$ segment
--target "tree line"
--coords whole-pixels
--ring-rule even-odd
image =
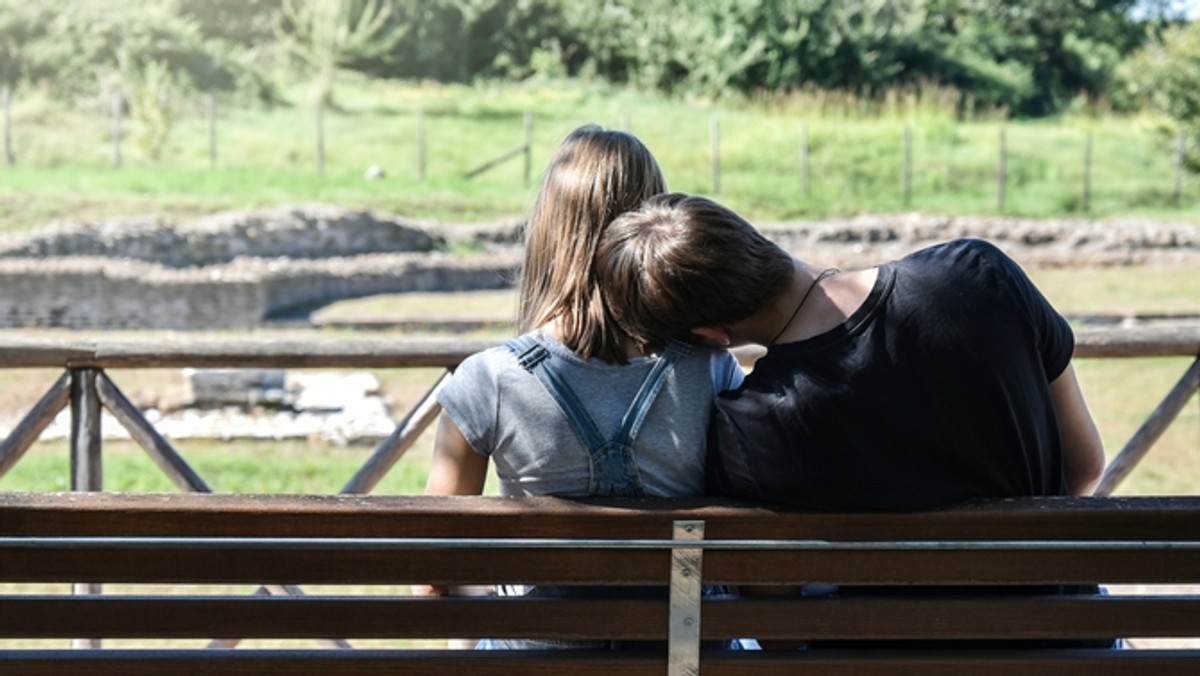
[[[0,0],[0,87],[38,84],[68,100],[120,90],[137,116],[151,119],[155,101],[173,89],[191,89],[275,101],[280,71],[307,77],[315,99],[331,102],[334,74],[345,69],[374,77],[466,82],[482,78],[516,80],[534,77],[571,77],[603,81],[686,97],[721,98],[815,89],[838,90],[869,98],[900,88],[930,84],[958,91],[960,114],[967,118],[980,109],[1016,116],[1049,116],[1081,100],[1128,108],[1154,104],[1182,124],[1198,125],[1200,81],[1195,69],[1200,29],[1186,21],[1179,2],[1168,0],[677,0],[140,0],[60,0],[54,3]]]

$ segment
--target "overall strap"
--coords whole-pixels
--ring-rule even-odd
[[[647,375],[622,419],[621,425],[615,437],[611,441],[604,438],[574,391],[546,361],[550,355],[549,350],[526,333],[505,343],[505,347],[513,352],[522,368],[538,377],[566,417],[589,452],[594,453],[608,442],[632,445],[662,386],[669,368],[680,358],[690,353],[691,347],[679,341],[670,341],[663,353]]]
[[[663,353],[645,378],[624,417],[619,431],[612,441],[626,445],[632,445],[662,386],[668,371],[678,359],[690,353],[691,347],[679,341],[673,340],[668,343]]]
[[[505,343],[505,347],[514,353],[520,366],[537,377],[573,428],[578,437],[589,453],[594,453],[605,445],[606,441],[573,390],[561,378],[556,372],[545,363],[550,356],[549,350],[526,333]]]

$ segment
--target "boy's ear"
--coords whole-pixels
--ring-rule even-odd
[[[701,326],[690,329],[691,334],[701,339],[702,343],[712,346],[726,348],[731,345],[732,339],[726,327],[716,326]]]

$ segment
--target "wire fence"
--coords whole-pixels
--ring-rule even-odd
[[[954,137],[940,143],[918,123],[898,126],[893,138],[875,136],[872,140],[877,156],[869,173],[854,163],[854,149],[829,151],[828,146],[848,143],[844,137],[829,134],[829,124],[795,123],[793,138],[756,147],[743,139],[730,143],[730,136],[754,134],[747,123],[728,120],[715,113],[708,120],[706,159],[691,153],[688,188],[721,197],[730,187],[729,174],[746,174],[749,164],[774,178],[789,177],[785,189],[810,202],[818,191],[895,192],[897,204],[907,210],[918,206],[919,197],[934,191],[968,190],[979,195],[990,193],[994,211],[1004,213],[1012,208],[1014,187],[1053,182],[1070,197],[1060,199],[1068,211],[1091,212],[1097,194],[1117,192],[1113,186],[1125,180],[1131,159],[1123,155],[1120,141],[1109,141],[1107,151],[1099,154],[1095,132],[1082,128],[1070,141],[1056,140],[1053,147],[1034,139],[1034,147],[1015,149],[1006,125],[998,125],[991,139],[973,133],[974,156],[957,167],[948,159],[964,141]],[[434,172],[471,180],[520,160],[521,172],[509,171],[527,188],[534,182],[535,153],[562,137],[546,133],[535,140],[536,114],[531,107],[512,117],[520,120],[510,130],[482,132],[489,142],[474,144],[465,139],[453,153],[432,153],[427,110],[421,106],[399,115],[411,118],[406,139],[387,148],[394,165],[412,167],[417,183],[427,182]],[[1181,134],[1168,144],[1150,138],[1150,132],[1130,132],[1153,149],[1139,151],[1138,165],[1154,165],[1137,180],[1144,186],[1131,199],[1142,206],[1178,207],[1188,199],[1187,138]],[[222,169],[222,152],[240,142],[225,127],[237,111],[225,110],[211,94],[176,104],[178,120],[189,120],[192,138],[202,126],[207,167],[215,171]],[[108,165],[115,169],[126,165],[126,146],[139,121],[130,119],[127,100],[117,93],[108,99],[106,137],[111,149]],[[311,130],[312,173],[326,175],[328,112],[325,105],[317,105]],[[13,94],[8,88],[0,89],[0,106],[3,110],[3,153],[5,165],[15,166],[20,158],[14,145]],[[1038,159],[1042,166],[1051,161],[1057,165],[1033,170],[1014,169],[1015,164],[1043,151],[1054,159]],[[670,131],[690,137],[684,144],[699,146],[701,135],[669,122]],[[777,159],[783,145],[795,145],[794,161],[782,167]],[[455,145],[462,131],[442,130],[441,146]],[[621,113],[619,126],[632,132],[635,123],[629,113]],[[366,168],[365,178],[383,177],[384,170],[374,163]],[[562,127],[561,114],[549,114],[546,127],[557,130]],[[494,147],[498,136],[518,142],[500,151]],[[985,145],[993,147],[991,160],[980,160]],[[657,145],[680,146],[679,139],[662,139]],[[305,164],[303,154],[293,151],[295,167]],[[1104,184],[1096,180],[1098,171],[1107,174]],[[40,127],[29,134],[53,133]],[[282,132],[262,128],[262,134]],[[411,151],[411,159],[397,156]]]

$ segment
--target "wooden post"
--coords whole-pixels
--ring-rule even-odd
[[[69,402],[71,386],[71,377],[69,372],[64,372],[56,382],[43,396],[9,434],[8,438],[0,441],[0,477],[4,476],[38,438],[45,429]]]
[[[416,115],[416,132],[417,154],[417,173],[418,181],[424,182],[426,179],[426,146],[425,123],[425,113],[423,108],[418,108]]]
[[[113,144],[113,167],[120,167],[122,163],[121,147],[122,137],[122,99],[120,93],[113,93],[111,103],[111,109],[113,120],[112,142]]]
[[[12,148],[11,131],[11,91],[9,87],[5,86],[0,91],[0,100],[2,100],[3,112],[4,119],[3,124],[4,152],[6,166],[12,166],[15,160]]]
[[[532,169],[532,153],[533,131],[533,115],[532,110],[527,109],[524,114],[524,183],[527,188],[531,185]]]
[[[911,129],[907,124],[904,128],[903,139],[903,202],[905,209],[910,208],[911,204],[912,176],[912,162]]]
[[[720,135],[719,120],[715,117],[711,120],[710,127],[710,151],[712,170],[712,191],[714,195],[719,194],[721,185],[720,156]]]
[[[99,491],[103,489],[101,445],[101,410],[96,388],[96,377],[99,370],[86,368],[70,368],[71,441],[71,491]],[[96,595],[102,592],[100,583],[73,583],[71,592],[76,595]],[[79,649],[97,649],[102,646],[99,638],[74,638],[71,647]]]
[[[147,452],[159,467],[180,490],[211,493],[210,487],[146,419],[137,408],[106,375],[103,371],[97,371],[95,381],[97,394],[100,401],[126,429],[134,440]]]
[[[1164,399],[1155,409],[1117,456],[1109,464],[1094,494],[1100,496],[1110,496],[1115,489],[1132,471],[1196,392],[1200,389],[1200,359],[1196,359]]]
[[[72,368],[71,373],[71,387],[70,394],[71,418],[71,491],[102,491],[101,431],[100,404],[96,388],[97,369],[83,368]]]
[[[1082,209],[1085,213],[1090,210],[1091,182],[1090,178],[1092,158],[1093,133],[1089,130],[1085,139],[1084,157],[1083,180]]]
[[[209,152],[210,168],[214,168],[217,160],[217,102],[214,94],[210,93],[206,96],[206,113],[208,120],[209,144]]]
[[[1179,136],[1177,146],[1175,158],[1175,179],[1174,188],[1172,196],[1172,202],[1178,206],[1182,198],[1183,176],[1186,146],[1186,135],[1181,132]]]
[[[1002,127],[999,134],[999,152],[997,182],[997,211],[1002,214],[1005,209],[1005,200],[1007,172],[1007,163],[1006,140],[1005,130]]]
[[[807,125],[802,128],[801,145],[801,158],[802,186],[803,194],[806,200],[811,197],[810,170],[810,153],[809,130]]]
[[[324,102],[319,100],[316,103],[316,156],[317,172],[318,176],[324,176],[325,170],[325,151],[323,121]]]
[[[412,445],[420,435],[438,416],[441,411],[441,407],[436,398],[439,391],[447,385],[451,374],[447,370],[388,437],[376,449],[367,461],[340,491],[344,494],[362,494],[369,493],[400,458]]]

